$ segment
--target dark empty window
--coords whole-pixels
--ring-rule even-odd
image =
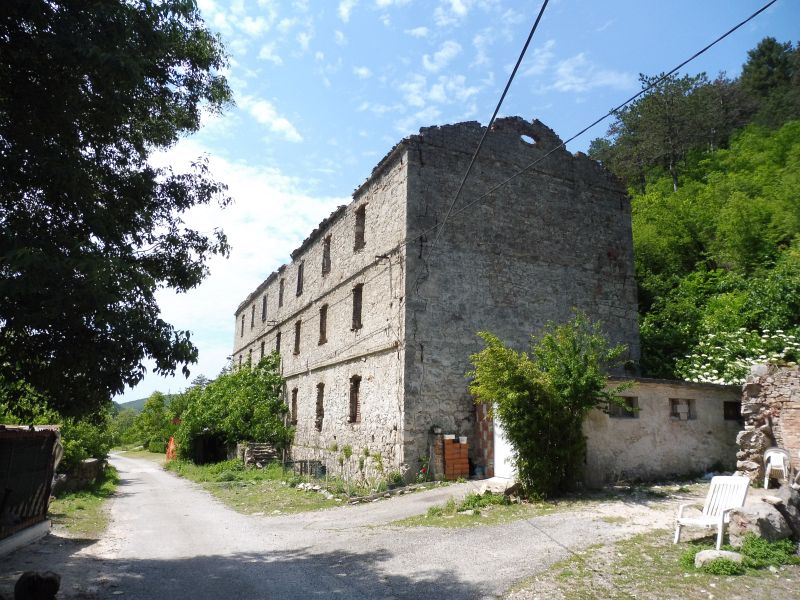
[[[291,425],[296,425],[297,421],[297,406],[298,388],[293,388],[291,394],[290,420]]]
[[[241,324],[240,337],[243,337],[244,332],[245,328],[245,315],[243,314],[241,318]]]
[[[350,380],[349,416],[349,423],[360,423],[361,419],[360,394],[360,389],[361,377],[355,374]]]
[[[731,420],[738,421],[742,420],[741,411],[741,403],[738,401],[725,401],[723,405],[724,420]]]
[[[285,283],[284,279],[279,280],[279,291],[278,306],[281,307],[283,306],[284,291],[284,287]]]
[[[317,386],[316,411],[315,420],[315,428],[321,432],[324,418],[324,383],[319,383]]]
[[[243,358],[243,357],[240,353],[239,358],[239,366],[241,369]]]
[[[263,340],[260,345],[260,358],[263,359],[265,354],[265,343]]]
[[[261,318],[262,322],[266,320],[267,316],[267,296],[266,294],[262,297]]]
[[[297,356],[300,352],[300,345],[301,325],[301,321],[297,321],[295,324],[295,329],[294,348],[293,353]]]
[[[250,324],[251,330],[254,326],[255,322],[255,305],[254,303],[251,307],[251,317]]]
[[[354,250],[358,250],[365,247],[365,217],[366,205],[363,205],[355,211],[354,245]]]
[[[323,241],[322,271],[322,275],[330,273],[331,268],[331,236],[326,236]]]
[[[280,353],[281,349],[281,333],[280,331],[276,333],[276,341],[275,352]]]
[[[328,305],[326,304],[320,307],[319,316],[319,340],[318,344],[323,344],[327,342],[326,332],[327,328],[327,317]]]
[[[362,326],[362,312],[363,290],[363,284],[358,284],[353,289],[352,325],[352,330],[360,329]]]
[[[638,399],[635,397],[620,397],[624,401],[624,405],[614,403],[610,403],[608,408],[608,413],[611,418],[638,418]]]
[[[248,352],[248,365],[252,365],[252,357],[253,351],[251,347]]]
[[[298,265],[297,274],[297,278],[296,295],[299,296],[303,293],[303,285],[304,267],[304,263],[302,262]]]

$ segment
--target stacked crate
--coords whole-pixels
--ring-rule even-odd
[[[462,477],[466,479],[469,475],[468,446],[466,442],[460,443],[458,439],[444,439],[444,461],[445,479],[450,480],[454,480]]]

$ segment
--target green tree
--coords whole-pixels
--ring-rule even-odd
[[[125,444],[131,444],[139,441],[137,431],[135,425],[137,415],[135,411],[131,409],[124,409],[112,416],[109,425],[109,432],[111,436],[111,441],[114,446]]]
[[[156,391],[148,398],[139,414],[135,420],[135,428],[141,442],[150,452],[165,452],[169,438],[172,434],[171,420],[168,411],[166,398],[163,393]]]
[[[466,375],[471,379],[469,389],[477,402],[490,404],[494,415],[499,419],[510,442],[519,480],[529,495],[547,497],[570,489],[581,473],[586,445],[582,429],[583,421],[590,410],[597,407],[604,408],[610,403],[620,402],[617,395],[624,386],[608,390],[607,369],[618,365],[625,350],[623,346],[610,347],[598,324],[592,324],[584,314],[578,314],[572,321],[561,325],[550,323],[539,339],[532,338],[531,354],[516,351],[504,345],[500,339],[488,332],[479,332],[487,347],[470,357],[475,369]]]
[[[255,365],[246,364],[239,368],[219,376],[205,387],[193,387],[185,392],[186,399],[176,437],[181,455],[185,457],[192,456],[193,441],[201,434],[215,436],[229,446],[241,441],[269,442],[279,449],[287,448],[292,438],[292,430],[286,423],[285,416],[288,410],[283,397],[284,381],[280,374],[280,356],[276,352],[264,357]]]
[[[143,359],[151,356],[158,374],[169,374],[196,361],[197,352],[187,331],[178,331],[160,318],[154,290],[168,285],[182,292],[197,285],[207,273],[206,261],[212,254],[226,254],[228,246],[221,230],[205,235],[186,226],[181,217],[190,207],[218,199],[225,204],[224,186],[210,179],[202,159],[186,174],[151,167],[147,157],[199,128],[201,111],[219,112],[230,100],[230,90],[218,70],[226,64],[220,41],[205,29],[193,0],[113,0],[89,3],[79,0],[5,0],[0,15],[0,252],[0,379],[8,382],[23,381],[48,398],[51,407],[67,415],[94,412],[108,403],[111,396],[140,381],[144,374]]]

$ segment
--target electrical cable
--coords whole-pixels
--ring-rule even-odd
[[[457,216],[510,182],[543,161],[557,151],[563,148],[569,143],[609,117],[661,83],[680,69],[697,58],[770,7],[778,1],[772,0],[755,12],[707,45],[641,90],[581,130],[514,174],[505,179],[471,202],[461,207],[450,216]],[[424,237],[429,233],[438,228],[437,239],[438,239],[445,224],[444,220],[440,225],[436,225],[404,243],[408,244]]]
[[[428,251],[429,258],[438,241],[445,224],[451,213],[461,194],[479,153],[500,109],[509,89],[522,62],[532,39],[538,27],[549,0],[544,0],[539,12],[534,22],[524,45],[491,117],[475,150],[471,158],[467,169],[462,178],[453,200],[450,203],[444,217],[440,228]],[[419,280],[419,272],[417,278],[417,283]]]

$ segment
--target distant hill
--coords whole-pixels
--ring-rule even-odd
[[[115,409],[118,411],[129,409],[134,410],[137,414],[141,412],[147,399],[147,397],[123,403],[113,402]],[[165,400],[168,406],[172,398],[178,394],[165,394]]]

